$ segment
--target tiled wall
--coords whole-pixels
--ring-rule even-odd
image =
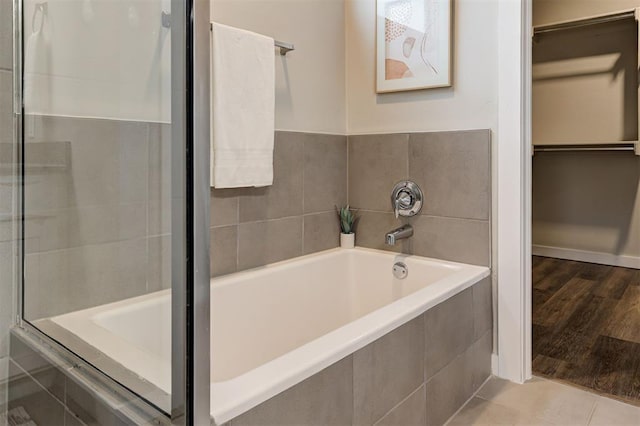
[[[360,215],[355,244],[489,266],[490,259],[490,132],[475,131],[355,136],[343,136],[277,131],[274,155],[274,185],[263,188],[211,190],[211,276],[226,274],[338,246],[340,232],[334,206],[350,203]],[[168,147],[170,126],[161,124],[53,117],[34,117],[28,125],[33,127],[27,142],[27,157],[34,165],[27,170],[30,181],[25,193],[25,206],[29,217],[26,226],[26,314],[31,320],[119,300],[168,287],[170,274],[170,212],[168,195],[170,160]],[[419,217],[395,220],[388,197],[395,182],[409,178],[415,180],[425,192],[425,205]],[[414,225],[415,236],[392,247],[384,245],[384,234],[406,221]]]
[[[29,115],[25,120],[25,159],[26,163],[25,208],[25,318],[34,320],[127,298],[166,287],[170,281],[170,192],[170,126],[161,124]]]
[[[11,357],[9,367],[9,398],[7,408],[9,415],[23,409],[35,424],[56,426],[107,425],[121,426],[134,424],[157,425],[169,424],[163,416],[131,394],[117,389],[88,374],[80,362],[65,364],[59,356],[41,343],[36,343],[33,337],[22,331],[13,331],[11,338]]]
[[[211,276],[222,275],[338,246],[339,230],[334,208],[347,202],[358,211],[360,218],[356,232],[356,244],[360,246],[408,253],[486,266],[490,266],[491,164],[491,136],[489,130],[353,136],[349,137],[277,131],[274,158],[274,185],[266,188],[211,190]],[[412,218],[394,219],[390,202],[390,193],[395,183],[405,179],[415,180],[425,193],[425,202],[420,215]],[[415,236],[392,247],[384,243],[385,232],[409,222],[414,227]]]
[[[229,422],[232,426],[285,424],[290,425],[411,425],[438,426],[444,424],[473,394],[489,376],[491,371],[491,288],[490,277],[485,279],[354,353],[304,381]]]
[[[488,130],[349,136],[349,200],[352,207],[358,210],[361,217],[356,230],[356,245],[372,248],[383,249],[485,266],[490,266],[491,242],[490,222],[491,218],[491,136]],[[390,200],[390,194],[395,183],[406,179],[414,180],[423,191],[425,199],[421,213],[411,218],[395,219]],[[384,234],[404,223],[410,223],[414,228],[414,236],[392,247],[385,245]]]
[[[335,208],[347,202],[347,138],[343,136],[278,131],[275,138],[274,161],[274,185],[265,188],[211,189],[211,271],[213,276],[226,274],[335,247],[339,244],[339,224]]]

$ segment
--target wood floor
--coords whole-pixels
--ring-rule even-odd
[[[537,375],[567,382],[640,406],[640,270],[631,269],[533,256],[533,373]]]

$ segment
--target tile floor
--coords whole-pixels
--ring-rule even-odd
[[[447,426],[485,425],[489,426],[508,425],[616,426],[640,426],[640,407],[629,405],[553,381],[536,377],[522,385],[519,385],[496,378],[491,378],[469,402],[448,422]]]

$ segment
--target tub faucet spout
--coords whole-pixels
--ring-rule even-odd
[[[387,245],[395,245],[396,241],[401,239],[405,239],[411,237],[414,233],[413,229],[411,225],[408,224],[393,230],[386,234],[385,239]]]

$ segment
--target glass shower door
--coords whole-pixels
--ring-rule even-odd
[[[188,0],[22,0],[22,48],[22,211],[23,263],[21,312],[22,326],[42,335],[115,382],[137,400],[150,404],[176,423],[193,424],[198,415],[208,417],[209,280],[208,265],[208,154],[208,103],[208,42],[208,20],[193,17],[209,17],[208,2]]]

